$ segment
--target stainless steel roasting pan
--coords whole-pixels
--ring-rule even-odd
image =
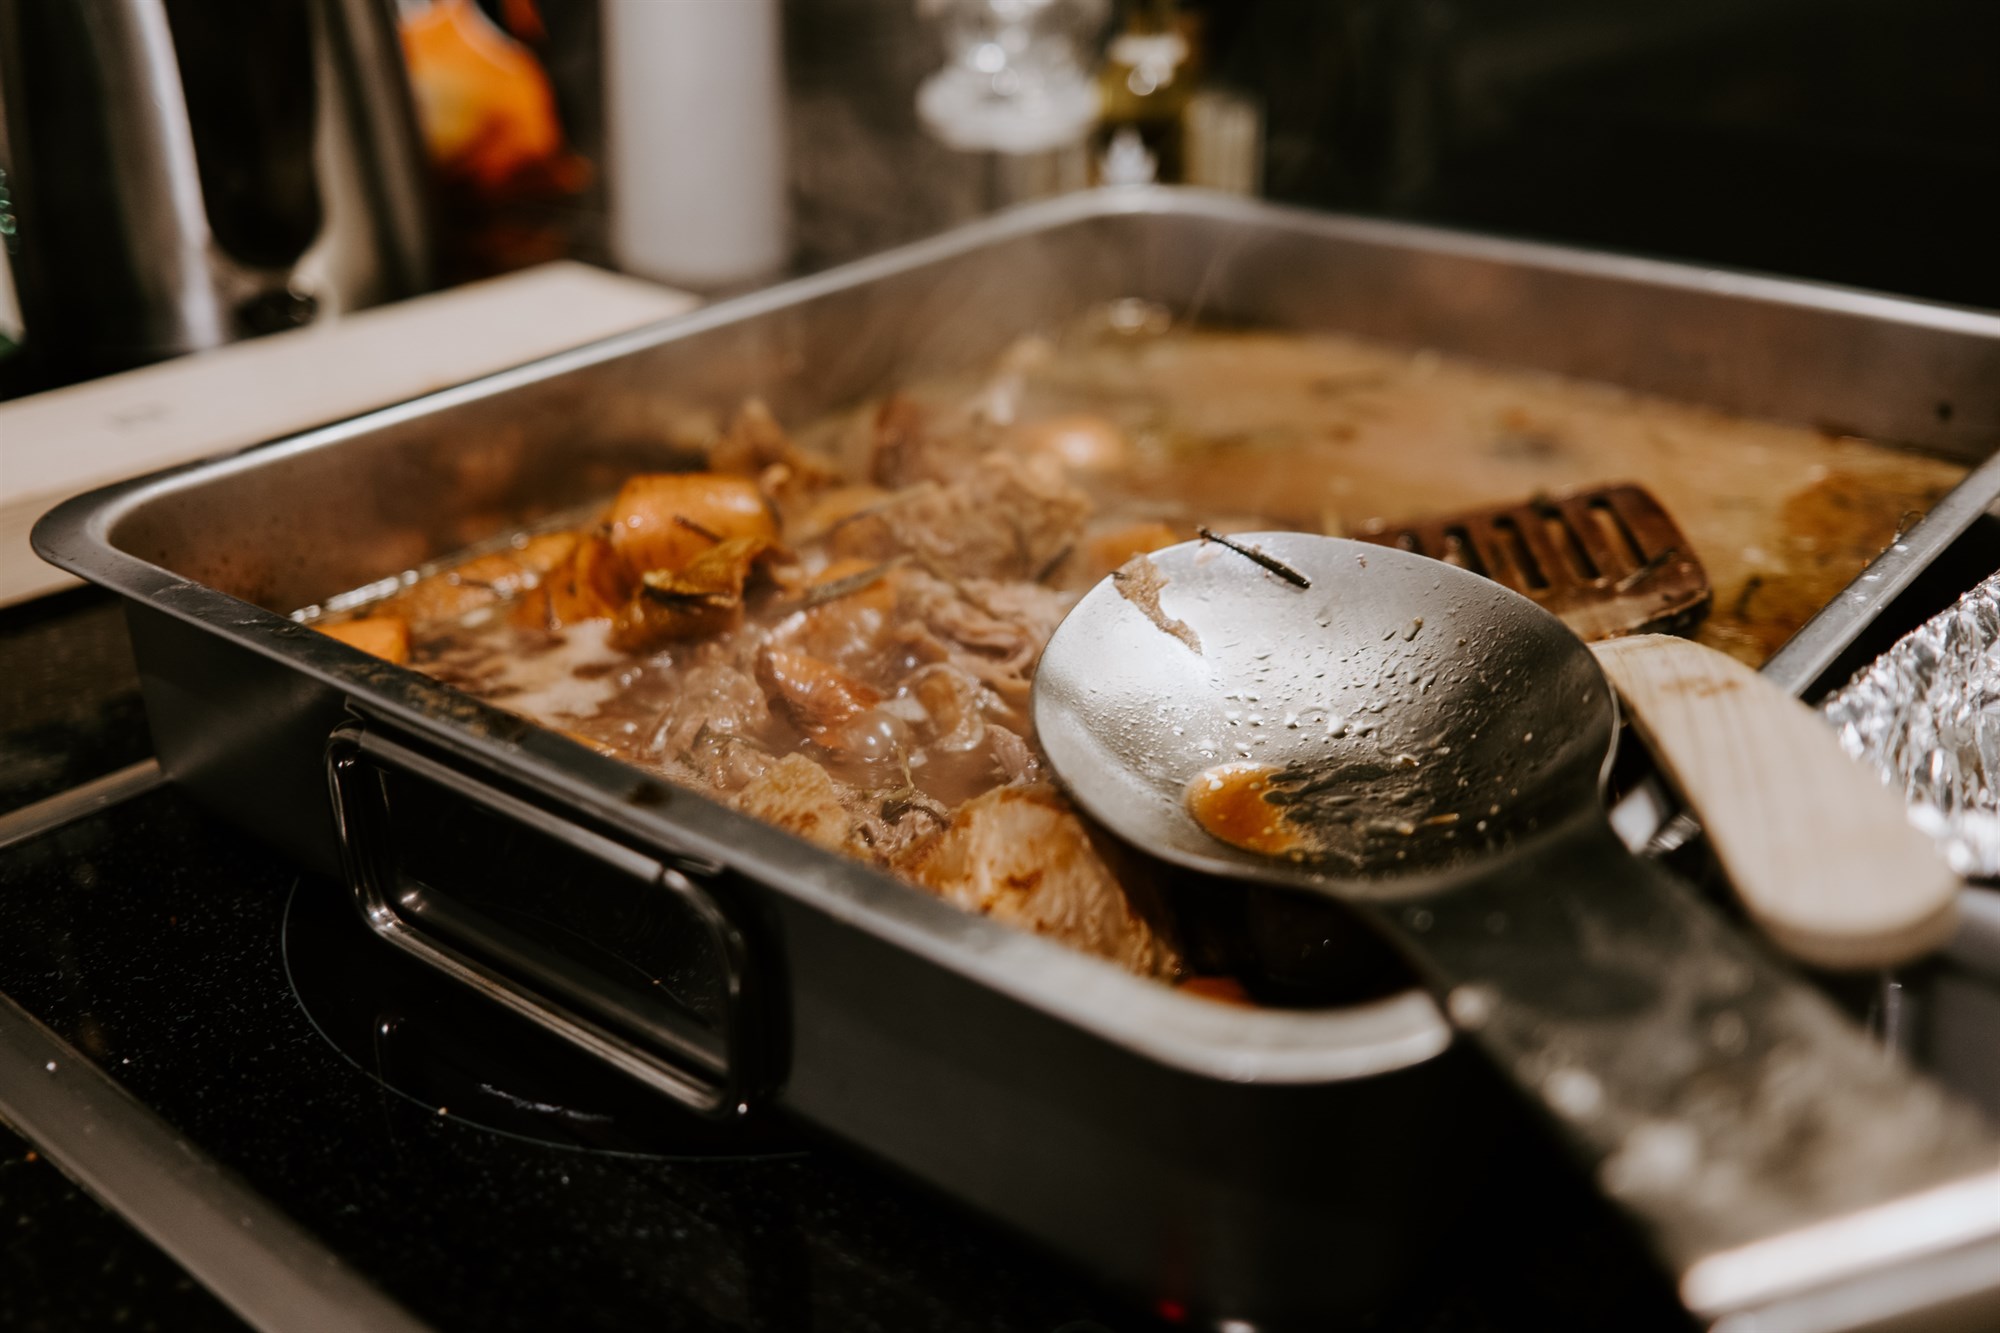
[[[702,1112],[723,1117],[772,1101],[1008,1222],[1150,1303],[1170,1302],[1207,1321],[1355,1316],[1392,1292],[1467,1182],[1498,1094],[1415,990],[1316,1011],[1254,1011],[1195,999],[949,905],[302,627],[285,614],[608,493],[629,470],[687,464],[662,447],[662,423],[758,394],[794,422],[921,375],[980,366],[1014,338],[1118,297],[1147,297],[1181,313],[1281,329],[1334,330],[1629,386],[1741,414],[1823,425],[1983,465],[1773,664],[1801,691],[1994,500],[2000,405],[2000,318],[1848,291],[1308,213],[1195,194],[1148,190],[1075,196],[383,411],[71,500],[41,522],[34,542],[47,559],[124,596],[159,755],[176,783],[320,873],[346,877],[381,933]],[[2000,1284],[1986,1253],[1873,1250],[1861,1243],[1851,1261],[1877,1314],[1916,1322]],[[1787,1329],[1856,1327],[1852,1294],[1818,1285],[1767,1292],[1751,1304]]]

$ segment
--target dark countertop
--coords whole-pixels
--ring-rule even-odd
[[[116,599],[92,589],[75,589],[0,611],[0,813],[27,805],[147,757],[151,753],[136,669]]]
[[[152,1330],[185,1330],[192,1333],[245,1327],[218,1300],[117,1216],[106,1210],[15,1134],[0,1127],[0,1326],[23,1333],[113,1326],[142,1333]]]
[[[0,1327],[32,1331],[94,1327],[193,1330],[242,1328],[241,1322],[167,1256],[64,1176],[25,1140],[0,1124]],[[77,590],[0,612],[0,813],[19,808],[150,755],[138,685],[121,613],[111,598],[89,590]]]

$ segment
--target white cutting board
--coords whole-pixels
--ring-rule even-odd
[[[0,404],[0,607],[68,586],[77,581],[36,558],[27,534],[38,517],[63,499],[103,484],[323,425],[682,313],[697,304],[687,293],[576,263],[560,262],[358,313],[321,325],[273,335]]]

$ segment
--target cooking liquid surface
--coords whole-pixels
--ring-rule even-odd
[[[960,905],[1056,934],[1147,974],[1180,972],[1172,943],[1126,900],[1044,772],[1026,721],[1035,655],[1078,594],[1139,553],[1192,537],[1198,523],[1222,532],[1286,527],[1343,534],[1374,518],[1402,519],[1621,479],[1650,486],[1690,537],[1716,588],[1701,640],[1757,665],[1963,475],[1959,466],[1857,440],[1339,337],[1170,329],[1158,311],[1122,307],[1095,315],[1053,340],[1022,340],[985,376],[927,381],[799,429],[797,454],[760,476],[781,517],[782,552],[750,577],[740,626],[625,652],[598,618],[549,626],[524,611],[547,576],[436,575],[363,612],[396,612],[411,621],[413,667],[837,850],[876,862]],[[1232,771],[1190,793],[1190,808],[1218,837],[1282,855],[1303,850],[1252,774]]]

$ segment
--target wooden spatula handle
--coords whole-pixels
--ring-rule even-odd
[[[1687,639],[1642,634],[1591,645],[1638,732],[1697,816],[1747,914],[1785,952],[1811,965],[1840,969],[1878,968],[1906,962],[1941,944],[1952,929],[1959,884],[1924,835],[1909,824],[1898,796],[1841,749],[1831,729],[1804,706],[1743,664]]]

